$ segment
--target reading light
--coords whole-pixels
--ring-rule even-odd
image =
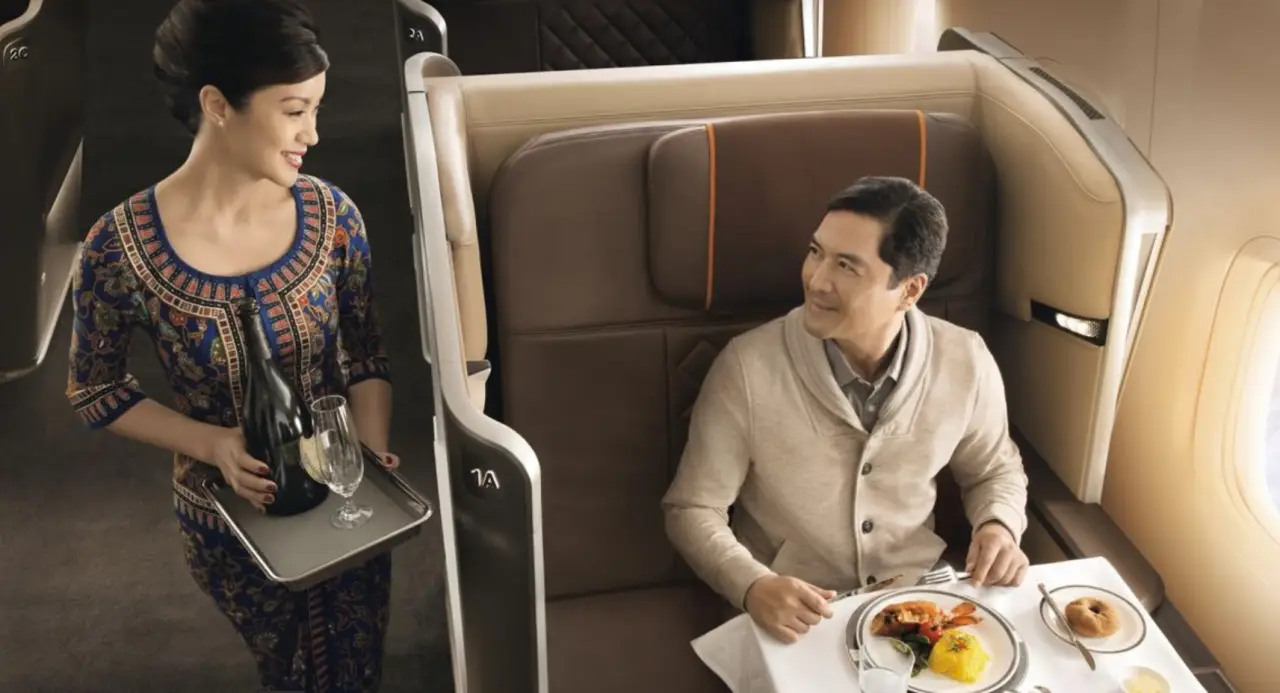
[[[1067,315],[1060,312],[1056,312],[1055,317],[1056,324],[1069,331],[1088,338],[1096,338],[1099,334],[1101,330],[1101,325],[1092,321]]]
[[[1052,326],[1099,346],[1105,345],[1107,323],[1105,319],[1094,319],[1074,316],[1047,305],[1032,300],[1031,311],[1033,319]]]

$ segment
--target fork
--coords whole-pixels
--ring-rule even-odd
[[[969,579],[972,573],[967,572],[958,572],[949,564],[945,563],[923,574],[915,586],[933,586],[947,584]],[[889,586],[902,576],[897,575],[892,578],[862,588],[839,593],[831,601],[839,601],[854,595],[870,593]]]
[[[943,564],[923,574],[917,583],[918,586],[946,584],[970,579],[972,573],[966,572],[958,572],[949,564]]]

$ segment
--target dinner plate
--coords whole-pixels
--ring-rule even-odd
[[[965,602],[974,604],[981,623],[963,626],[959,630],[976,635],[991,659],[979,680],[973,683],[960,682],[926,669],[910,679],[909,688],[913,693],[997,693],[1017,684],[1021,675],[1025,675],[1025,644],[1009,621],[979,601],[966,596],[944,590],[922,589],[908,589],[885,594],[868,601],[855,615],[860,657],[869,657],[872,663],[891,655],[893,648],[890,638],[872,635],[870,631],[873,618],[884,608],[892,604],[910,601],[931,601],[943,609],[950,610]]]
[[[1119,626],[1117,632],[1110,636],[1096,638],[1078,637],[1082,645],[1091,652],[1098,654],[1114,654],[1126,652],[1135,648],[1144,641],[1147,634],[1147,624],[1141,610],[1129,600],[1114,592],[1103,588],[1086,585],[1068,585],[1049,590],[1055,601],[1064,611],[1070,602],[1080,598],[1097,598],[1110,604],[1118,616]],[[1066,643],[1071,644],[1070,638],[1046,600],[1042,598],[1040,602],[1040,616],[1052,633]]]

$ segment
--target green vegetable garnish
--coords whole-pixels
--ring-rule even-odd
[[[895,649],[905,654],[913,655],[913,666],[911,675],[915,677],[928,668],[928,663],[933,645],[929,642],[928,638],[917,633],[905,634],[901,639],[889,638],[890,642]]]
[[[928,668],[928,659],[917,654],[912,671],[912,677],[918,676],[922,672]]]
[[[924,636],[917,633],[912,633],[904,636],[904,640],[919,652],[921,647],[926,654],[931,651],[932,645],[926,636]]]

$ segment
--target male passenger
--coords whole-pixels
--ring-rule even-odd
[[[1026,481],[1019,452],[1009,437],[1004,389],[996,362],[977,333],[922,313],[916,307],[940,264],[947,232],[945,212],[938,200],[904,178],[865,177],[831,199],[802,267],[805,303],[784,316],[735,338],[716,359],[705,380],[693,412],[688,443],[663,505],[669,538],[701,578],[780,641],[793,642],[831,612],[828,601],[839,591],[901,574],[911,583],[938,562],[946,543],[931,530],[938,472],[948,463],[962,490],[966,514],[974,529],[966,563],[974,585],[1018,585],[1029,564],[1018,543],[1025,528]],[[735,505],[732,530],[727,519],[729,506]]]

